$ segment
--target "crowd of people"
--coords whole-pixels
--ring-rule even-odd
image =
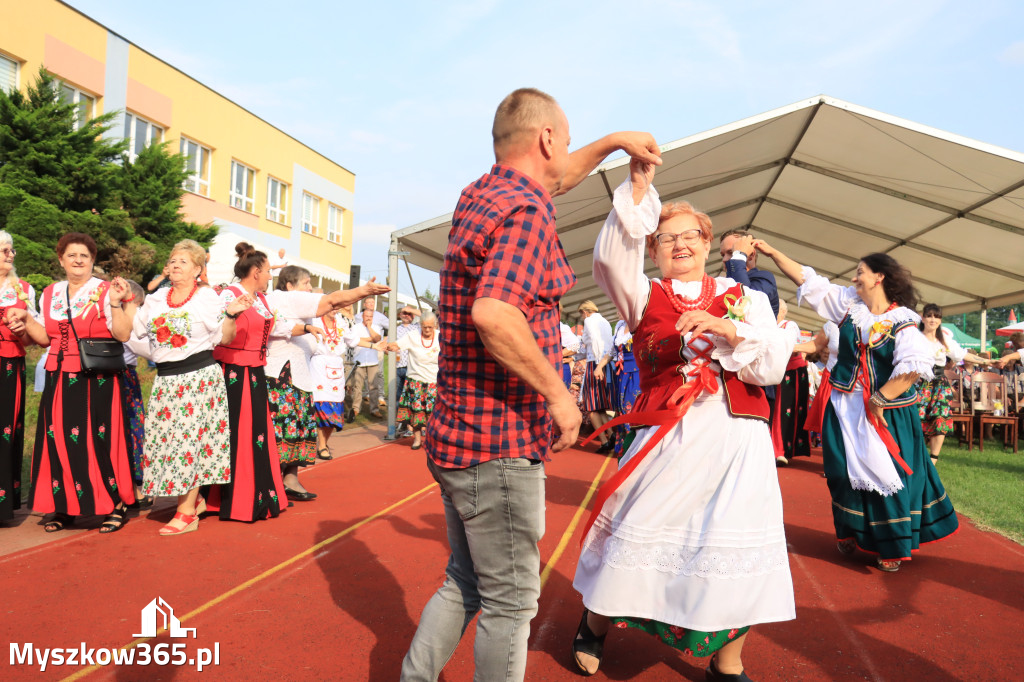
[[[281,267],[274,290],[268,292],[272,271],[267,255],[244,242],[236,245],[235,283],[215,288],[204,282],[208,252],[196,242],[184,239],[173,247],[162,275],[146,295],[136,282],[96,276],[96,242],[87,234],[68,232],[58,241],[55,254],[67,277],[45,288],[38,300],[32,287],[17,276],[12,236],[0,231],[0,342],[3,437],[0,449],[0,521],[9,520],[20,506],[26,383],[26,348],[34,344],[47,349],[40,361],[44,376],[31,462],[28,508],[44,515],[44,531],[53,533],[72,526],[80,516],[104,515],[99,533],[117,532],[125,525],[130,509],[151,506],[156,496],[176,498],[176,514],[158,533],[167,537],[197,530],[201,514],[216,513],[220,518],[248,522],[278,516],[289,504],[317,498],[300,483],[299,469],[331,454],[325,440],[344,424],[345,354],[350,347],[370,350],[376,358],[386,347],[369,312],[367,327],[337,322],[355,304],[390,290],[372,279],[361,287],[326,294],[313,292],[309,272],[298,266]],[[148,404],[144,406],[135,363],[145,357],[157,369]],[[419,403],[413,409],[421,426],[430,407]],[[420,383],[431,385],[429,371],[423,372]]]
[[[68,277],[44,290],[37,310],[34,290],[15,274],[11,236],[0,232],[0,383],[1,464],[17,508],[25,386],[25,346],[48,346],[28,505],[46,515],[45,531],[57,532],[84,515],[106,515],[100,533],[123,528],[129,507],[158,496],[177,496],[177,511],[161,535],[195,531],[203,512],[242,522],[278,516],[292,502],[316,499],[300,482],[301,467],[332,457],[328,438],[361,412],[365,392],[371,414],[380,410],[382,352],[395,353],[399,411],[440,490],[450,550],[443,583],[425,606],[402,667],[402,680],[436,680],[473,617],[478,617],[474,656],[477,680],[522,680],[540,586],[538,543],[544,531],[545,460],[573,444],[587,422],[600,452],[619,458],[618,471],[600,487],[584,530],[573,585],[580,595],[581,616],[570,649],[581,674],[596,674],[612,628],[636,628],[685,653],[709,658],[708,681],[749,681],[741,655],[750,628],[797,617],[777,470],[821,445],[838,552],[867,552],[880,571],[896,572],[921,546],[956,533],[958,519],[936,467],[944,436],[951,432],[949,366],[965,363],[1003,367],[1020,356],[1024,338],[1000,361],[967,352],[941,327],[941,308],[919,305],[910,272],[888,254],[864,254],[848,287],[831,282],[742,229],[719,234],[722,276],[706,275],[714,234],[711,217],[684,201],[662,203],[654,183],[660,148],[648,133],[614,133],[569,154],[569,122],[553,97],[523,88],[502,100],[493,122],[495,165],[463,191],[455,212],[441,276],[438,314],[403,307],[395,339],[387,339],[386,320],[367,299],[356,318],[354,304],[388,290],[372,281],[357,289],[314,294],[307,270],[284,265],[268,294],[272,266],[265,254],[239,243],[234,283],[219,290],[204,283],[205,252],[193,241],[178,243],[149,295],[123,279],[94,277],[95,244],[84,234],[64,235],[56,254]],[[614,327],[590,299],[578,305],[576,330],[564,322],[559,300],[576,282],[556,232],[552,197],[570,191],[610,153],[620,150],[630,156],[629,175],[613,193],[613,206],[594,247],[594,279],[619,313]],[[796,298],[827,321],[809,341],[791,319],[772,274],[757,267],[758,257],[770,259],[798,288]],[[143,422],[138,379],[122,357],[147,357],[158,370]],[[13,510],[11,501],[0,500],[0,521]],[[646,258],[656,265],[657,277],[647,276]]]

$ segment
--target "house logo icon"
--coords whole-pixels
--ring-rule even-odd
[[[165,601],[161,597],[157,597],[141,610],[141,633],[132,635],[135,637],[156,637],[159,628],[158,619],[162,615],[162,627],[168,630],[170,637],[175,638],[187,638],[190,632],[194,639],[196,635],[196,628],[185,628],[181,627],[179,619],[174,615],[173,608]]]

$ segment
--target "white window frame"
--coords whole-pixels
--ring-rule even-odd
[[[84,122],[95,116],[96,104],[97,99],[95,95],[85,92],[73,85],[64,81],[59,81],[60,93],[62,101],[72,103],[76,108],[75,122],[74,129],[77,130],[82,126]],[[83,111],[82,104],[83,99],[87,100],[88,111],[83,122],[81,115]],[[70,93],[70,101],[64,97]]]
[[[142,148],[148,147],[150,144],[162,142],[165,131],[163,127],[145,118],[133,113],[126,111],[124,117],[125,128],[127,132],[124,137],[129,143],[128,153],[130,161],[134,162],[138,155],[136,148],[138,145],[137,135],[139,122],[146,124],[146,131],[144,134],[146,138],[143,143]],[[157,130],[159,133],[157,137]]]
[[[236,160],[232,159],[230,182],[230,204],[235,208],[251,213],[255,213],[255,190],[256,170]],[[243,174],[244,183],[242,187],[243,193],[236,192],[236,179],[237,169],[242,169],[248,172]]]
[[[302,232],[308,234],[318,237],[319,212],[320,198],[303,191]]]
[[[277,178],[268,175],[267,188],[266,211],[266,218],[275,222],[283,224],[288,224],[287,217],[287,205],[289,185],[285,183]]]
[[[0,60],[12,63],[13,69],[13,82],[8,85],[11,89],[7,92],[12,92],[18,89],[20,84],[20,80],[21,62],[9,55],[4,53],[0,53]],[[4,83],[0,83],[0,89],[7,87]]]
[[[212,150],[208,147],[195,140],[182,135],[179,144],[179,152],[186,160],[186,170],[190,173],[183,183],[184,190],[209,198],[210,196],[210,178],[212,159]],[[189,144],[195,145],[198,151],[199,158],[194,171],[190,167],[190,161],[192,157],[188,153]]]
[[[332,203],[328,203],[328,215],[327,240],[337,244],[341,244],[344,215],[344,209]]]

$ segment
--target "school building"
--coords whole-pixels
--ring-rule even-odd
[[[313,273],[313,283],[329,292],[342,287],[350,278],[355,174],[164,61],[59,0],[4,1],[0,16],[0,89],[22,88],[33,82],[41,66],[61,80],[63,97],[78,105],[83,117],[118,111],[122,119],[106,134],[128,140],[130,156],[154,142],[167,142],[169,149],[186,155],[190,175],[185,184],[184,211],[188,219],[201,224],[216,223],[221,231],[211,251],[210,282],[218,283],[230,281],[236,242],[245,240],[268,252],[272,262],[280,262],[278,251],[285,249],[284,262],[304,266]]]

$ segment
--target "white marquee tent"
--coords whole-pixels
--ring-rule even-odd
[[[825,96],[819,96],[661,146],[664,162],[654,178],[663,200],[686,199],[712,217],[716,234],[743,226],[797,260],[838,281],[848,282],[861,256],[875,251],[887,252],[911,269],[924,301],[939,303],[949,315],[1024,301],[1024,154],[992,146]],[[607,318],[615,319],[614,309],[592,278],[592,249],[597,233],[610,210],[612,190],[628,175],[628,158],[604,163],[571,192],[556,199],[558,233],[579,282],[562,301],[569,312],[585,299],[594,299]],[[404,253],[409,262],[436,271],[442,267],[451,214],[392,232],[392,272],[397,274],[397,258]],[[795,287],[777,271],[769,259],[761,258],[759,265],[776,273],[782,297],[789,302],[790,318],[809,329],[820,329],[821,321],[810,309],[796,307]],[[717,240],[707,267],[711,275],[721,271]],[[652,261],[647,274],[656,274]]]

